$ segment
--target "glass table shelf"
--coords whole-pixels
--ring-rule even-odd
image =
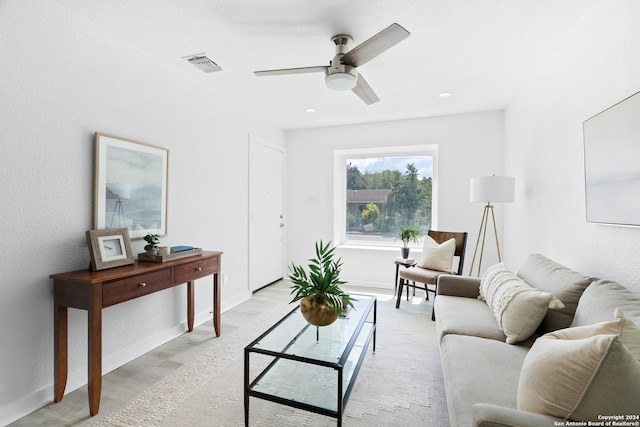
[[[303,318],[298,306],[245,348],[245,388],[244,392],[245,414],[245,426],[249,426],[249,397],[255,397],[337,418],[338,426],[341,426],[343,412],[371,339],[375,350],[377,300],[374,295],[352,294],[357,300],[347,314],[329,326],[319,327],[311,325]]]

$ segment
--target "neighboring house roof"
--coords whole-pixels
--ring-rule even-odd
[[[360,190],[347,190],[347,203],[386,203],[389,195],[391,191],[390,189],[362,189]]]

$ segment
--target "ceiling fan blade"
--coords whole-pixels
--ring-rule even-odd
[[[256,71],[253,73],[257,76],[284,75],[289,74],[299,74],[321,72],[325,72],[329,66],[314,66],[312,67],[305,67],[285,69],[270,70],[260,71]]]
[[[346,65],[358,67],[369,61],[409,36],[409,32],[396,22],[385,29],[349,51],[341,58],[341,62]]]
[[[356,85],[352,90],[354,93],[368,105],[374,104],[380,100],[379,98],[361,74],[359,72]]]

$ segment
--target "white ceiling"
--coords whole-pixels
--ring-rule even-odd
[[[230,108],[256,112],[285,129],[305,128],[503,109],[527,77],[546,62],[594,0],[338,0],[55,0],[60,4],[110,32],[116,37],[152,56],[163,66],[191,76],[203,85],[203,94],[211,94],[212,99],[229,103]],[[337,34],[350,34],[356,46],[394,22],[407,29],[411,36],[358,69],[382,100],[368,107],[352,92],[336,92],[325,87],[323,74],[314,74],[256,77],[252,71],[280,68],[327,65],[335,53],[331,38]],[[181,57],[203,52],[224,69],[215,73],[203,73]],[[446,100],[437,95],[449,91],[454,95]],[[308,108],[317,109],[313,114],[305,113]]]

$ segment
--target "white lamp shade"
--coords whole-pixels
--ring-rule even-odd
[[[515,178],[506,176],[486,176],[484,177],[471,178],[470,193],[470,202],[481,202],[485,203],[494,202],[514,202],[515,186]]]

